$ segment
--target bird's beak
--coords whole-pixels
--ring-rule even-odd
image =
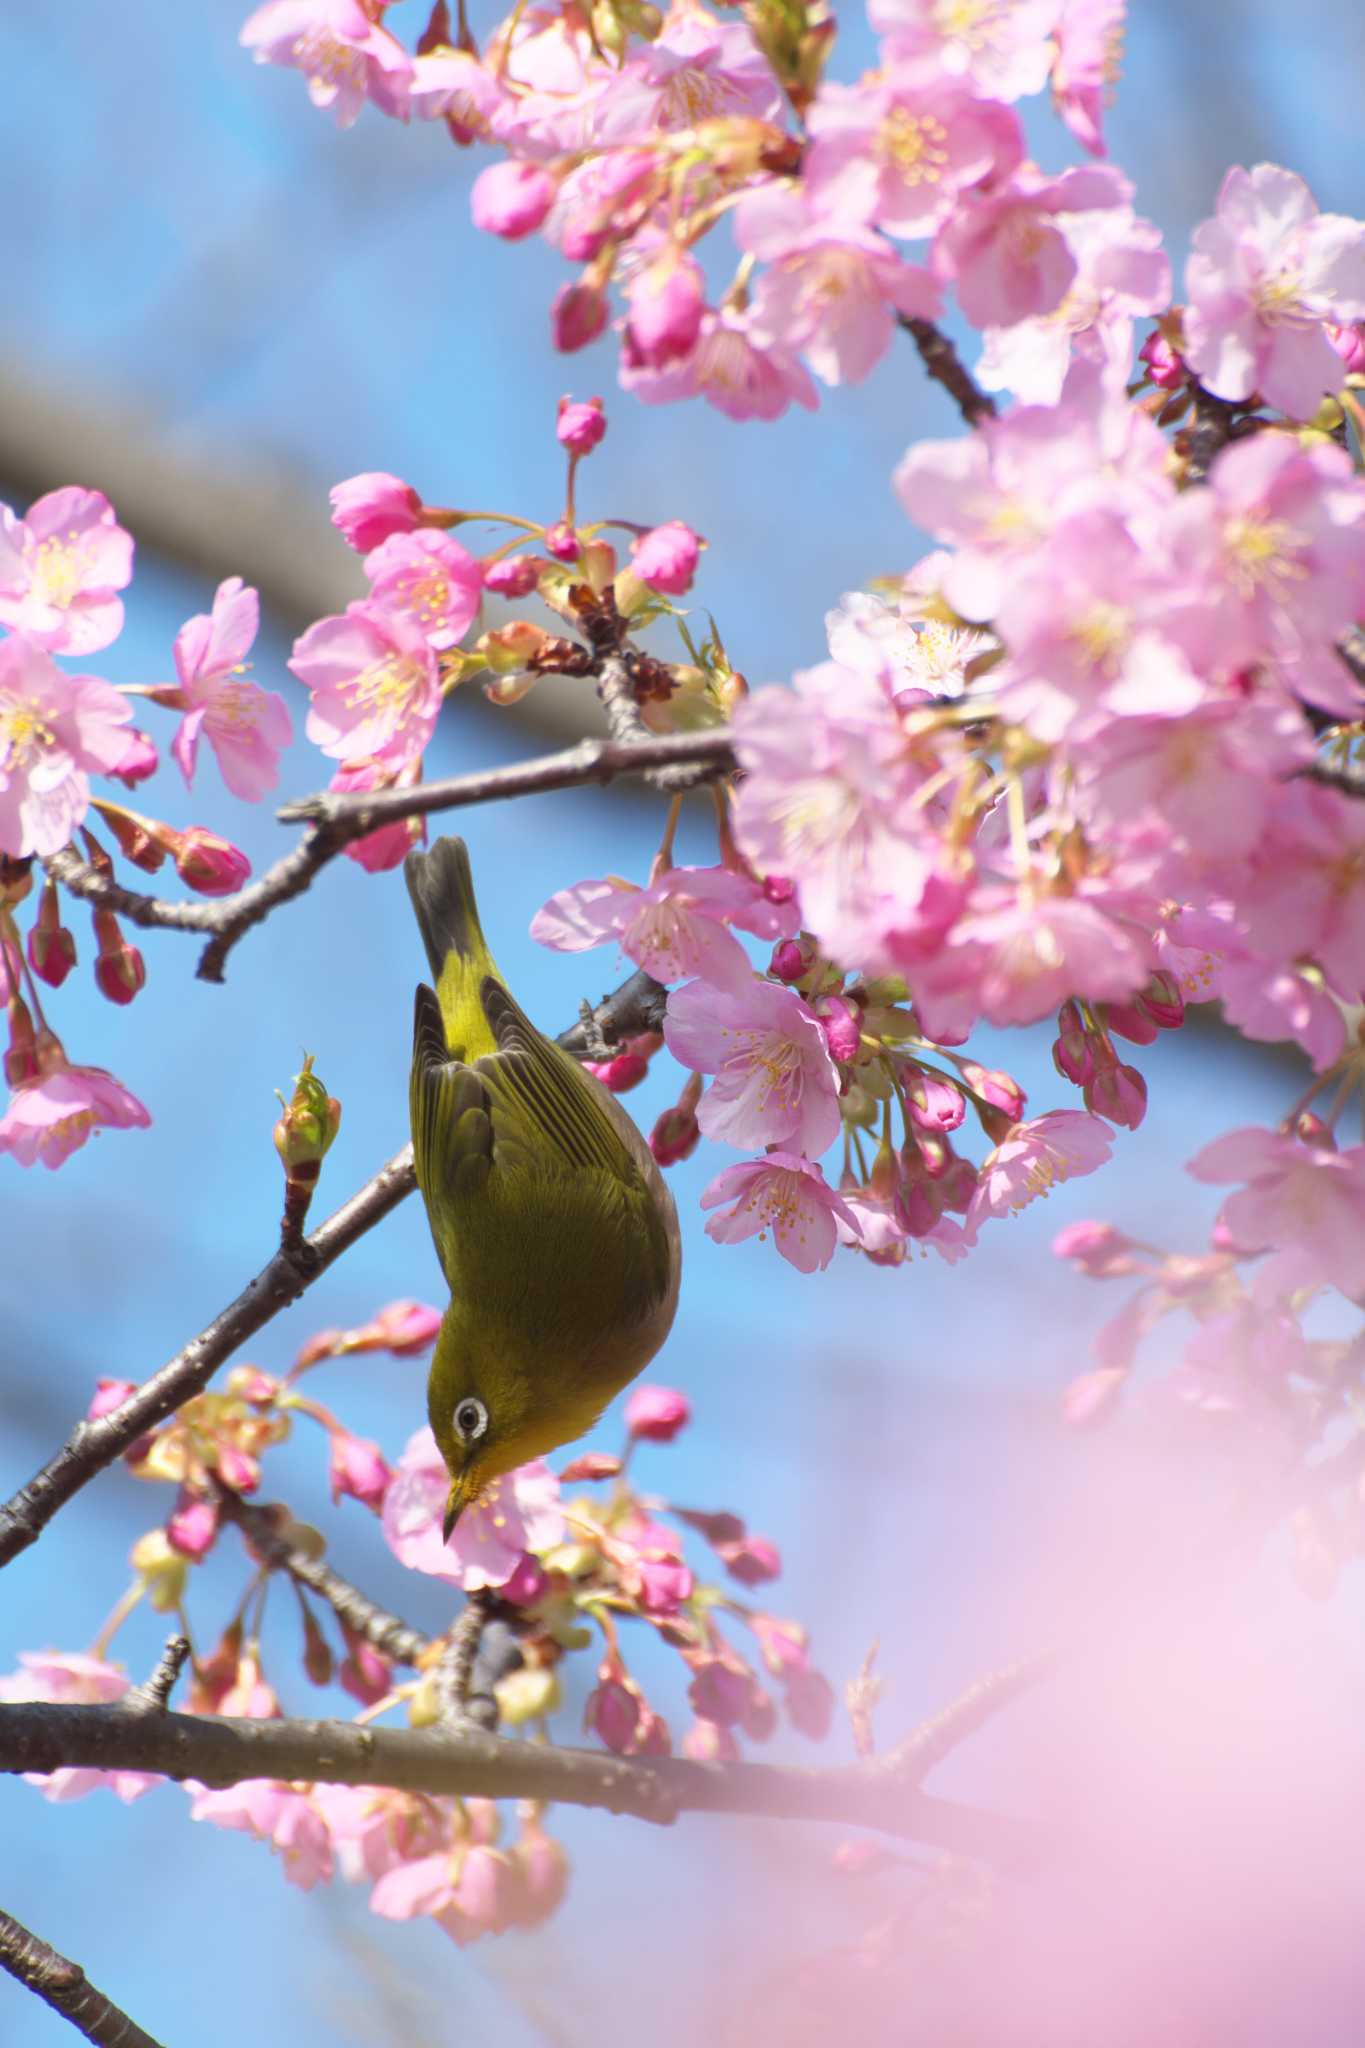
[[[443,1540],[448,1545],[460,1515],[469,1497],[470,1487],[467,1475],[461,1474],[451,1481],[443,1523]]]

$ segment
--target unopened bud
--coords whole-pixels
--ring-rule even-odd
[[[146,983],[145,962],[139,949],[124,938],[114,912],[101,908],[94,912],[93,924],[99,949],[94,971],[97,986],[106,998],[120,1005],[129,1004]]]
[[[73,934],[61,923],[61,908],[55,884],[48,878],[41,893],[38,918],[28,937],[27,948],[29,963],[35,975],[52,988],[60,987],[76,962],[76,949]]]
[[[9,1042],[4,1061],[5,1079],[11,1088],[18,1089],[39,1079],[42,1073],[42,1062],[31,1015],[22,997],[15,995],[8,1001]]]
[[[487,560],[481,564],[485,590],[508,599],[518,599],[528,595],[536,589],[542,566],[536,557],[524,553],[497,560]]]
[[[274,1144],[290,1178],[310,1167],[317,1169],[336,1136],[341,1117],[341,1103],[329,1096],[323,1083],[313,1072],[313,1055],[308,1054],[295,1081],[294,1091],[274,1129]]]
[[[227,895],[241,888],[251,873],[251,865],[246,855],[228,840],[202,827],[196,826],[176,834],[175,857],[177,872],[185,883],[199,893],[212,897]]]

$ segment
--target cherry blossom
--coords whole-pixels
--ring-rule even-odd
[[[128,743],[124,728],[133,715],[126,699],[99,677],[71,675],[59,669],[46,651],[18,632],[0,643],[0,852],[17,856],[53,854],[66,844],[84,816],[90,800],[89,772],[110,772],[122,757]]]
[[[827,1185],[819,1168],[804,1157],[777,1150],[760,1159],[741,1162],[724,1170],[704,1191],[700,1202],[704,1209],[733,1205],[707,1220],[706,1233],[717,1242],[732,1244],[755,1234],[765,1238],[770,1231],[778,1252],[800,1271],[809,1273],[827,1266],[836,1248],[838,1222],[857,1232],[858,1220],[843,1198]]]
[[[1060,0],[968,0],[962,5],[945,4],[945,0],[871,0],[868,11],[872,25],[889,39],[889,55],[930,81],[938,74],[968,84],[977,94],[1011,101],[1043,90],[1053,58],[1051,38],[1059,18]]]
[[[792,349],[782,344],[762,345],[751,332],[746,316],[725,308],[705,314],[698,339],[688,356],[660,372],[633,361],[628,350],[623,354],[620,374],[622,385],[647,403],[663,403],[689,396],[701,396],[732,420],[773,420],[782,416],[793,402],[813,411],[819,404],[814,384]],[[585,341],[601,330],[606,318],[604,306],[598,325],[582,336]]]
[[[1024,158],[1023,134],[1011,109],[940,79],[922,81],[893,69],[852,86],[824,85],[808,116],[812,143],[804,168],[804,184],[812,204],[821,214],[877,225],[890,234],[912,238],[930,235],[949,214],[963,189],[1010,174]]]
[[[313,106],[331,111],[338,127],[348,127],[356,120],[368,96],[387,114],[405,115],[407,90],[413,75],[412,62],[394,36],[373,21],[360,0],[268,0],[249,17],[240,34],[242,45],[252,51],[256,62],[290,65],[304,73]]]
[[[1094,1171],[1109,1159],[1113,1136],[1106,1122],[1083,1111],[1054,1111],[1014,1126],[983,1162],[965,1222],[969,1236],[988,1219],[1007,1216],[1018,1211],[1073,1176]]]
[[[1365,1295],[1365,1146],[1338,1152],[1330,1143],[1307,1143],[1297,1135],[1246,1126],[1213,1141],[1190,1161],[1188,1170],[1199,1181],[1245,1183],[1223,1202],[1219,1221],[1239,1249],[1253,1254],[1271,1246],[1279,1256],[1273,1263],[1286,1293],[1295,1287],[1329,1284],[1355,1299]]]
[[[686,1396],[676,1390],[657,1385],[643,1384],[636,1387],[626,1402],[624,1416],[627,1428],[632,1436],[658,1442],[670,1442],[691,1419],[691,1405]]]
[[[131,1684],[125,1672],[96,1655],[50,1650],[19,1652],[20,1671],[0,1678],[0,1702],[46,1701],[61,1704],[99,1705],[123,1698]],[[48,1774],[24,1773],[25,1781],[41,1789],[45,1798],[58,1803],[78,1798],[99,1787],[109,1787],[125,1804],[135,1800],[161,1782],[157,1775],[125,1770],[108,1771],[68,1765]]]
[[[39,1162],[54,1171],[99,1128],[148,1127],[152,1119],[147,1109],[119,1082],[104,1069],[68,1064],[60,1048],[52,1044],[45,1054],[40,1077],[17,1086],[0,1121],[0,1152],[7,1152],[23,1167]]]
[[[1196,229],[1186,277],[1185,357],[1209,391],[1227,400],[1244,400],[1258,390],[1266,402],[1299,419],[1312,418],[1324,396],[1340,387],[1344,368],[1323,325],[1365,319],[1365,224],[1342,215],[1321,215],[1306,183],[1294,173],[1272,164],[1230,168],[1219,191],[1216,216]]]
[[[173,645],[179,690],[186,711],[170,748],[188,786],[192,786],[200,737],[209,739],[227,786],[234,795],[253,802],[278,785],[280,754],[293,738],[292,718],[283,699],[246,678],[244,661],[255,639],[260,616],[257,592],[233,576],[219,585],[210,615],[196,615],[181,628]]]
[[[766,937],[795,927],[789,909],[771,904],[758,882],[726,868],[668,868],[644,889],[615,877],[586,881],[556,893],[531,920],[531,936],[548,947],[567,952],[581,951],[615,939],[625,955],[660,981],[671,982],[694,976],[718,983],[748,976],[748,956],[726,927],[732,923]]]
[[[746,117],[761,121],[779,122],[782,110],[781,88],[746,25],[719,22],[702,9],[678,0],[666,14],[661,32],[611,78],[594,114],[594,140],[610,144],[635,143],[662,131],[691,128],[708,119]]]
[[[698,979],[671,993],[664,1023],[665,1042],[682,1064],[717,1076],[697,1107],[698,1122],[704,1134],[741,1146],[777,1145],[819,1156],[839,1132],[838,1074],[819,1021],[793,989],[752,976],[748,981],[719,987]]]
[[[389,473],[373,472],[356,475],[335,485],[331,490],[332,522],[356,551],[367,555],[393,535],[412,532],[422,521],[423,505],[415,489]]]
[[[451,535],[428,527],[413,532],[393,534],[365,557],[365,573],[370,580],[372,605],[402,616],[419,631],[433,649],[442,651],[456,646],[476,619],[482,597],[483,579],[479,562]]]
[[[509,1587],[522,1573],[530,1555],[560,1541],[564,1523],[558,1506],[559,1483],[544,1461],[537,1459],[494,1481],[461,1516],[448,1546],[442,1539],[442,1522],[450,1481],[430,1430],[424,1427],[410,1438],[397,1464],[383,1502],[382,1526],[387,1543],[404,1564],[470,1591],[485,1587]]]
[[[85,654],[107,647],[123,629],[123,605],[117,594],[132,578],[133,540],[117,523],[111,503],[102,493],[72,486],[56,490],[36,500],[22,520],[7,506],[0,506],[0,623],[25,633],[31,641],[55,653]]]
[[[1126,0],[1062,0],[1056,31],[1056,50],[1051,77],[1052,94],[1059,114],[1071,133],[1093,154],[1104,155],[1103,110],[1108,89],[1112,88],[1118,69]]]
[[[939,280],[953,282],[963,314],[977,327],[988,328],[1051,313],[1059,307],[1077,275],[1077,259],[1057,217],[1125,206],[1132,189],[1119,172],[1104,166],[1078,167],[1051,179],[1024,164],[1009,179],[966,194],[937,233],[932,254],[932,269]]]
[[[348,763],[365,755],[394,769],[422,752],[431,736],[441,704],[441,686],[435,655],[424,634],[404,615],[358,600],[342,615],[319,620],[297,640],[288,667],[313,693],[306,729],[309,737],[326,753]]]

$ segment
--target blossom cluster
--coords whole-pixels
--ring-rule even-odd
[[[348,0],[265,0],[241,31],[256,60],[300,69],[313,101],[346,127],[368,102],[398,121],[443,121],[456,144],[491,145],[501,153],[474,181],[471,212],[478,228],[514,242],[540,231],[578,273],[557,292],[550,317],[557,347],[577,350],[607,329],[617,289],[621,382],[648,403],[699,395],[733,419],[775,419],[793,403],[814,408],[816,386],[863,379],[886,351],[897,321],[934,319],[949,288],[984,340],[993,374],[1050,379],[1073,334],[1096,357],[1116,349],[1133,315],[1164,307],[1170,280],[1155,228],[1132,213],[1130,184],[1106,164],[1048,175],[1028,158],[1019,102],[1048,89],[1072,137],[1101,157],[1103,101],[1116,69],[1123,0],[992,0],[956,10],[925,0],[872,0],[868,14],[880,40],[878,64],[852,85],[825,79],[836,21],[818,0],[791,7],[746,5],[737,19],[697,1],[585,10],[552,0],[511,11],[478,48],[462,10],[456,27],[441,0],[411,52],[386,23],[387,8]],[[723,221],[731,226],[736,258],[724,289],[713,290],[698,252]]]
[[[218,898],[239,888],[251,871],[239,848],[203,826],[175,827],[94,790],[92,776],[132,789],[155,774],[161,757],[151,736],[133,725],[133,700],[140,697],[181,714],[168,748],[188,788],[194,783],[201,741],[211,746],[229,791],[256,800],[277,784],[279,755],[292,736],[290,714],[282,699],[249,679],[246,660],[258,628],[258,595],[234,577],[220,585],[210,613],[190,619],[174,639],[175,684],[115,685],[83,667],[118,638],[125,618],[121,592],[132,578],[133,541],[102,492],[67,486],[44,495],[22,516],[0,505],[0,798],[0,995],[9,1019],[5,1075],[13,1094],[0,1121],[0,1149],[24,1165],[58,1166],[98,1128],[146,1126],[150,1114],[133,1094],[105,1070],[72,1062],[45,1015],[39,984],[58,989],[78,961],[54,877],[35,878],[34,864],[80,846],[97,883],[113,880],[114,857],[92,828],[97,820],[126,859],[152,873],[170,859],[182,881],[199,894]],[[127,1005],[146,983],[145,961],[98,886],[93,893],[94,979],[107,1000]],[[36,915],[24,943],[15,916],[38,881]]]
[[[358,1438],[300,1383],[330,1361],[364,1354],[412,1358],[431,1348],[441,1319],[433,1308],[395,1301],[357,1329],[319,1331],[280,1377],[245,1363],[129,1448],[124,1462],[135,1476],[175,1488],[164,1519],[132,1545],[133,1582],[90,1652],[30,1651],[0,1684],[0,1699],[105,1704],[123,1697],[131,1681],[109,1655],[113,1636],[143,1601],[201,1641],[188,1612],[200,1603],[193,1573],[245,1512],[258,1515],[293,1554],[316,1558],[321,1540],[280,1505],[256,1506],[267,1460],[300,1418],[324,1431],[333,1502],[349,1496],[371,1511],[390,1550],[409,1569],[486,1599],[516,1646],[494,1686],[502,1726],[545,1738],[570,1697],[588,1734],[619,1756],[663,1756],[675,1746],[671,1713],[630,1667],[627,1631],[634,1626],[682,1659],[687,1715],[677,1746],[694,1759],[738,1759],[744,1743],[770,1740],[783,1713],[792,1729],[817,1741],[831,1729],[835,1694],[811,1661],[806,1630],[752,1600],[782,1570],[778,1548],[733,1513],[677,1505],[639,1489],[630,1471],[647,1446],[670,1444],[692,1419],[686,1395],[658,1385],[637,1386],[624,1404],[625,1442],[621,1453],[585,1452],[557,1474],[541,1459],[501,1477],[463,1515],[448,1545],[441,1531],[449,1481],[429,1429],[418,1430],[391,1465],[377,1444]],[[568,1865],[538,1806],[519,1805],[511,1841],[496,1801],[257,1779],[216,1791],[190,1784],[191,1816],[271,1843],[289,1880],[306,1888],[337,1876],[371,1885],[370,1906],[384,1918],[430,1917],[459,1943],[544,1920],[563,1896]],[[296,1580],[301,1675],[314,1687],[340,1686],[366,1722],[397,1712],[419,1728],[443,1719],[447,1638],[434,1639],[408,1677],[359,1625],[359,1595],[319,1611]],[[284,1713],[278,1686],[290,1649],[262,1638],[263,1586],[246,1523],[247,1587],[213,1645],[192,1659],[189,1711],[269,1719]],[[69,1800],[104,1785],[131,1801],[159,1782],[149,1774],[69,1768],[30,1778],[50,1800]],[[113,1413],[133,1390],[128,1382],[101,1380],[89,1413]],[[711,1578],[688,1561],[688,1538],[702,1542],[714,1562]]]

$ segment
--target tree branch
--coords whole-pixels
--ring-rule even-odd
[[[641,968],[590,1012],[593,1027],[601,1043],[611,1046],[638,1034],[662,1030],[668,990]],[[557,1042],[577,1058],[595,1057],[586,1024],[581,1021],[559,1035]]]
[[[997,411],[994,399],[980,389],[961,361],[952,342],[931,321],[908,315],[898,315],[898,324],[912,337],[928,375],[948,390],[968,427],[975,427],[984,419],[995,418]]]
[[[245,888],[210,902],[166,900],[130,890],[84,861],[71,846],[45,858],[45,869],[73,895],[112,909],[139,927],[195,932],[210,937],[195,971],[205,981],[222,982],[226,958],[237,941],[281,904],[305,893],[320,870],[350,843],[387,823],[440,811],[593,783],[604,784],[624,775],[669,771],[686,775],[685,788],[731,771],[735,762],[727,730],[717,730],[644,737],[630,740],[585,740],[568,749],[527,761],[400,789],[343,795],[322,793],[287,803],[276,813],[282,821],[310,821],[311,827],[296,846]]]
[[[293,1251],[281,1247],[229,1307],[116,1409],[94,1421],[82,1421],[59,1452],[0,1511],[0,1567],[29,1547],[59,1508],[147,1432],[204,1389],[220,1365],[286,1306],[299,1297],[335,1260],[411,1192],[415,1184],[411,1147],[407,1146]]]
[[[951,1705],[921,1724],[897,1746],[877,1760],[883,1771],[917,1785],[953,1750],[1028,1689],[1052,1671],[1060,1660],[1056,1651],[1047,1651],[1019,1660],[974,1682]]]
[[[106,2048],[160,2048],[160,2044],[87,1979],[81,1967],[67,1959],[8,1914],[0,1910],[0,1965],[72,2024],[85,2038]]]
[[[751,1763],[703,1763],[677,1758],[633,1760],[601,1752],[500,1738],[464,1727],[459,1732],[371,1728],[335,1721],[233,1719],[172,1713],[155,1716],[129,1715],[114,1707],[18,1703],[0,1705],[0,1773],[50,1772],[65,1765],[149,1772],[219,1787],[254,1778],[389,1787],[427,1793],[543,1800],[602,1809],[664,1825],[691,1811],[866,1826],[1013,1866],[1036,1860],[1043,1846],[1037,1823],[929,1796],[876,1761],[826,1769]]]
[[[218,1480],[215,1490],[221,1514],[241,1530],[256,1557],[272,1570],[281,1570],[325,1602],[354,1633],[395,1663],[412,1667],[422,1663],[433,1651],[436,1641],[384,1610],[322,1560],[312,1557],[292,1544],[279,1526],[279,1517],[288,1513],[265,1504],[251,1504]]]

